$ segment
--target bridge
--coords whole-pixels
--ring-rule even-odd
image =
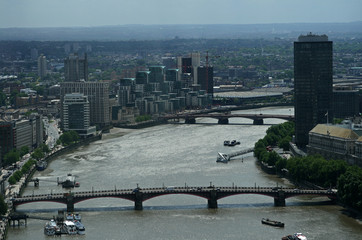
[[[227,154],[225,153],[221,153],[219,152],[217,156],[217,161],[215,162],[220,162],[225,163],[229,162],[231,159],[231,158],[249,153],[254,151],[254,147],[246,149],[240,151]]]
[[[196,122],[196,118],[213,118],[218,119],[218,124],[228,124],[229,122],[229,118],[245,118],[253,120],[253,124],[256,125],[263,125],[264,121],[264,119],[270,118],[274,118],[286,120],[294,120],[294,115],[289,115],[267,114],[243,114],[221,113],[199,113],[191,114],[193,113],[190,113],[186,114],[171,114],[159,117],[160,119],[169,120],[175,120],[179,121],[180,119],[184,119],[186,124],[195,124]]]
[[[12,199],[14,211],[17,206],[28,203],[37,202],[56,202],[66,204],[68,213],[74,211],[74,204],[90,199],[99,198],[119,198],[134,201],[134,210],[142,210],[144,201],[157,197],[165,195],[178,194],[185,194],[192,195],[206,199],[208,204],[208,208],[217,208],[218,206],[217,200],[227,197],[242,194],[256,194],[268,196],[274,198],[274,206],[285,206],[285,201],[287,198],[304,195],[310,195],[325,196],[332,200],[337,199],[337,193],[329,190],[300,189],[269,187],[216,187],[211,185],[207,187],[174,187],[150,188],[120,189],[97,191],[74,192],[64,193],[58,193],[24,196]]]

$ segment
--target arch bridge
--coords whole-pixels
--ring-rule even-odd
[[[18,206],[23,204],[35,202],[56,202],[66,204],[67,208],[67,211],[72,212],[75,204],[89,199],[110,197],[126,199],[134,202],[134,210],[142,210],[144,201],[160,196],[174,194],[188,194],[207,199],[208,208],[217,208],[218,206],[217,200],[230,196],[242,194],[258,194],[268,196],[274,198],[274,206],[285,206],[285,200],[288,198],[303,195],[310,195],[325,196],[334,201],[337,197],[337,193],[329,190],[299,189],[267,187],[218,187],[210,186],[208,187],[186,187],[150,188],[120,189],[97,191],[74,192],[64,193],[57,193],[37,195],[32,195],[24,196],[12,199],[13,206],[14,210]]]
[[[211,113],[183,114],[172,114],[158,117],[161,119],[168,120],[175,120],[179,121],[180,119],[184,119],[186,124],[192,124],[196,123],[196,118],[213,118],[217,119],[219,124],[228,124],[229,122],[229,118],[245,118],[253,120],[253,124],[256,125],[263,125],[264,121],[264,119],[270,118],[274,118],[286,120],[294,120],[294,115],[290,115],[270,114],[234,114],[230,113],[226,112],[228,113]]]

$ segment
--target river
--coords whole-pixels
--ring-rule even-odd
[[[35,174],[40,180],[40,186],[35,188],[31,182],[25,190],[24,195],[53,193],[66,191],[56,184],[57,177],[63,177],[70,173],[76,176],[81,186],[71,191],[83,191],[107,189],[120,189],[140,187],[183,186],[207,186],[211,184],[217,186],[280,186],[293,187],[288,181],[262,172],[251,153],[238,157],[226,164],[216,162],[217,152],[232,152],[252,147],[256,141],[264,136],[269,125],[284,122],[277,119],[266,119],[263,126],[253,126],[251,120],[231,118],[228,125],[216,125],[217,119],[198,119],[195,125],[177,124],[162,125],[138,130],[113,129],[110,134],[105,134],[101,140],[75,150],[52,161],[46,170]],[[290,198],[286,200],[286,207],[274,207],[273,197],[246,194],[224,198],[218,201],[219,209],[208,209],[206,199],[188,195],[170,195],[154,198],[143,202],[144,211],[135,211],[133,202],[114,198],[104,198],[84,201],[75,205],[76,211],[80,211],[86,230],[86,236],[61,236],[73,239],[138,239],[198,239],[212,240],[227,239],[280,239],[284,236],[296,232],[303,232],[309,239],[359,239],[362,235],[362,222],[343,214],[341,206],[331,205],[325,197],[304,197]],[[28,240],[49,239],[43,232],[44,220],[28,219],[27,226],[9,227],[8,240]],[[58,209],[64,209],[66,205],[55,203],[33,203],[19,206],[17,211],[24,211],[33,216],[51,217],[56,214]],[[236,111],[240,113],[263,113],[290,114],[294,109],[287,108],[270,108]],[[285,222],[285,228],[276,228],[260,224],[263,217]],[[234,147],[223,147],[223,141],[237,139],[241,144]]]

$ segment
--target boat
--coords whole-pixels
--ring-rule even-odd
[[[47,165],[47,162],[45,161],[38,161],[36,165],[36,167],[38,171],[42,171],[46,169]]]
[[[224,146],[229,146],[230,142],[231,141],[225,140],[224,142]]]
[[[81,221],[81,215],[78,213],[76,213],[73,215],[74,219],[74,220],[79,221]]]
[[[58,181],[58,184],[62,184],[62,187],[65,188],[71,188],[75,187],[75,183],[76,183],[74,175],[73,177],[72,174],[68,174],[65,180],[63,181]]]
[[[305,236],[301,233],[295,233],[292,235],[288,235],[282,238],[282,240],[307,240],[306,236]]]
[[[84,226],[80,221],[74,220],[74,224],[77,230],[77,233],[81,235],[84,235],[85,233],[85,228]]]
[[[71,221],[75,220],[74,219],[74,215],[71,213],[67,213],[66,216],[66,220]]]
[[[46,236],[51,236],[60,234],[60,229],[57,225],[54,219],[52,219],[46,223],[44,227],[44,234],[48,235]]]
[[[267,218],[262,218],[261,222],[264,224],[277,227],[284,227],[284,223],[279,221],[271,220]]]
[[[74,222],[73,221],[69,221],[67,220],[63,222],[63,228],[64,232],[70,235],[78,234],[76,233],[78,232]]]
[[[232,140],[229,144],[228,146],[233,146],[238,145],[241,143],[235,140]]]
[[[75,187],[80,187],[80,183],[79,182],[75,182],[75,186],[74,184]]]

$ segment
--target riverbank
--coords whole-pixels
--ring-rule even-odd
[[[23,192],[28,183],[31,181],[32,177],[36,171],[36,167],[37,166],[33,165],[29,172],[23,175],[23,177],[15,184],[10,186],[12,188],[7,189],[5,195],[6,199],[5,200],[8,205],[8,210],[7,212],[0,221],[0,240],[6,239],[8,228],[10,226],[9,217],[14,212],[11,200],[13,198],[20,196]],[[82,140],[74,144],[61,148],[59,148],[52,152],[43,159],[42,160],[48,163],[52,161],[55,158],[63,154],[70,152],[79,147],[90,144],[92,142],[97,141],[102,139],[102,134],[98,134],[98,135]]]

